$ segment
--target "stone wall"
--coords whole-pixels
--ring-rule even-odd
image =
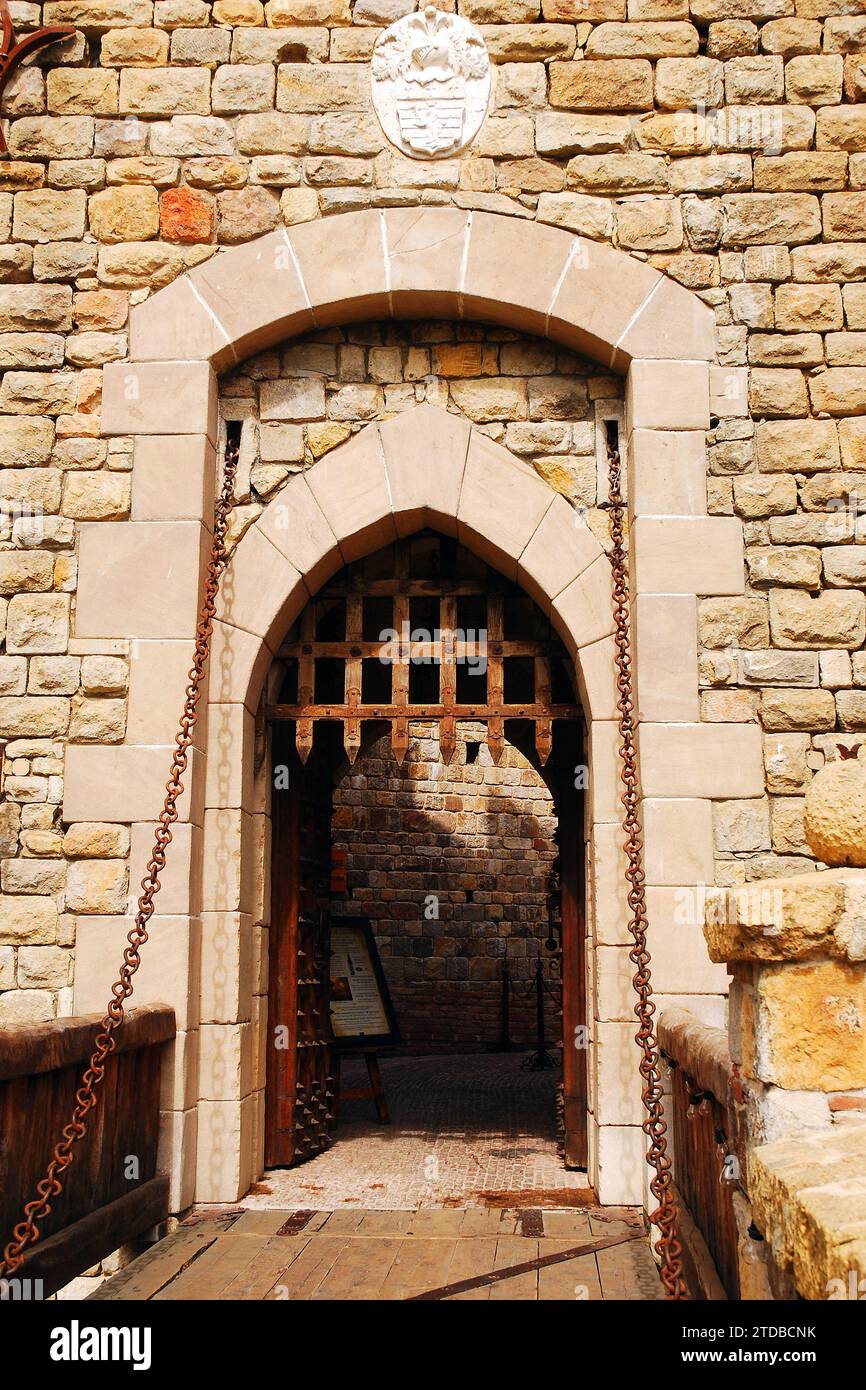
[[[497,69],[493,109],[474,144],[459,160],[410,161],[387,145],[370,107],[367,61],[379,28],[410,7],[404,0],[155,0],[61,0],[10,6],[19,32],[40,22],[73,22],[78,36],[20,72],[4,97],[11,158],[0,170],[0,561],[0,738],[6,740],[0,846],[0,1021],[39,1019],[70,1010],[71,949],[81,920],[127,909],[129,833],[121,826],[61,824],[63,743],[120,740],[125,726],[129,644],[70,640],[76,589],[76,523],[130,515],[131,442],[99,439],[101,366],[125,356],[128,309],[193,263],[275,227],[355,207],[446,203],[554,223],[612,244],[669,272],[714,307],[727,386],[710,439],[709,511],[743,519],[750,582],[745,598],[701,603],[703,718],[757,721],[766,735],[767,796],[715,806],[713,835],[723,883],[813,869],[801,831],[802,793],[815,767],[866,732],[866,576],[861,549],[866,473],[866,31],[861,0],[605,0],[468,0],[459,9],[481,27]],[[423,389],[447,398],[529,457],[593,516],[586,412],[561,417],[511,389],[513,413],[478,414],[502,366],[452,379],[418,329],[377,328],[375,342],[352,330],[286,351],[366,349],[344,382],[321,369],[326,408],[267,420],[278,456],[249,452],[239,524],[290,468],[309,462],[356,423],[419,395],[409,355],[424,352]],[[475,353],[484,341],[460,329],[444,344]],[[310,384],[299,357],[278,372]],[[349,416],[340,418],[338,402],[359,387]]]
[[[467,323],[391,321],[311,333],[281,348],[257,356],[221,378],[221,415],[226,422],[241,422],[237,507],[231,521],[230,544],[234,544],[290,475],[309,466],[367,424],[427,402],[463,416],[531,464],[552,487],[582,509],[599,538],[607,538],[607,519],[601,508],[605,478],[598,468],[602,420],[622,418],[622,380],[548,342],[495,326]]]
[[[803,878],[773,878],[721,896],[706,912],[705,937],[712,960],[726,963],[731,979],[729,1026],[730,1053],[743,1094],[747,1131],[745,1185],[751,1205],[748,1218],[765,1239],[761,1248],[775,1298],[839,1299],[863,1296],[866,1247],[853,1215],[864,1186],[863,1155],[866,1147],[866,959],[863,906],[866,881],[861,867],[832,867]],[[863,864],[862,828],[855,815],[863,794],[862,763],[850,762],[824,772],[809,790],[806,819],[808,841],[838,863]],[[815,835],[816,818],[834,833],[823,843]],[[740,1253],[755,1248],[743,1240]]]
[[[415,1052],[467,1052],[494,1048],[502,1037],[502,969],[506,962],[512,982],[510,1040],[534,1045],[537,1006],[532,985],[536,957],[547,935],[547,898],[555,849],[555,818],[550,791],[519,750],[506,744],[499,767],[491,762],[482,725],[458,723],[458,747],[450,765],[440,763],[436,727],[419,722],[410,725],[410,749],[402,769],[392,757],[388,739],[380,740],[345,773],[334,794],[334,844],[347,849],[349,898],[335,908],[338,915],[367,915],[373,924],[405,1049]],[[546,994],[546,1029],[549,1045],[557,1046],[561,1037],[558,988]]]

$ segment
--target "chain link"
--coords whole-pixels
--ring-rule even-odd
[[[623,821],[627,859],[628,901],[632,916],[627,926],[634,943],[628,954],[636,970],[632,980],[637,999],[634,1011],[640,1025],[635,1039],[642,1053],[639,1069],[643,1081],[642,1100],[647,1116],[641,1128],[649,1140],[646,1162],[655,1171],[649,1187],[659,1205],[649,1218],[661,1233],[655,1247],[661,1261],[661,1277],[668,1297],[680,1301],[688,1295],[682,1276],[682,1251],[677,1232],[678,1215],[667,1146],[658,1044],[654,1031],[650,955],[647,945],[647,918],[638,761],[635,739],[634,695],[630,643],[629,582],[624,538],[625,510],[621,487],[621,461],[618,450],[608,441],[609,485],[608,503],[616,657],[620,745]]]
[[[52,1211],[51,1202],[62,1192],[62,1175],[73,1161],[75,1146],[85,1137],[89,1116],[98,1103],[98,1088],[104,1077],[107,1060],[116,1048],[115,1031],[123,1023],[125,1002],[133,992],[132,978],[140,966],[140,951],[148,939],[147,925],[155,910],[154,903],[172,834],[171,827],[178,819],[177,803],[182,795],[204,675],[209,655],[219,582],[227,562],[226,533],[232,505],[239,450],[231,444],[227,446],[223,482],[215,510],[213,541],[196,635],[194,660],[190,671],[164,800],[133,926],[128,934],[121,967],[87,1066],[82,1075],[72,1116],[36,1189],[37,1196],[25,1205],[22,1220],[16,1225],[0,1259],[0,1278],[12,1276],[22,1265],[27,1248],[39,1241],[40,1225]]]

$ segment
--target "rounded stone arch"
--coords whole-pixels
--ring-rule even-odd
[[[362,319],[423,316],[489,320],[525,332],[549,337],[622,373],[636,359],[709,362],[714,354],[714,316],[697,296],[645,262],[617,249],[529,219],[440,207],[356,211],[286,228],[220,253],[186,273],[133,310],[130,322],[130,358],[138,362],[206,362],[217,372],[253,353],[308,330]]]

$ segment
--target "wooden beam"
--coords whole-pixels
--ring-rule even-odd
[[[391,684],[392,699],[399,708],[408,707],[409,697],[409,661],[404,658],[402,648],[391,666],[392,675]],[[400,716],[392,723],[391,738],[391,748],[398,765],[402,765],[408,752],[408,719]],[[401,639],[404,629],[404,623],[408,627],[410,621],[409,610],[409,597],[404,592],[395,596],[393,607],[393,626]]]
[[[517,705],[477,705],[409,704],[404,706],[390,704],[386,705],[362,705],[358,707],[358,716],[365,721],[389,721],[404,717],[413,720],[436,720],[448,717],[464,720],[529,720],[549,718],[553,720],[580,721],[583,716],[579,707],[568,705],[543,706],[535,704]],[[345,719],[350,712],[345,704],[297,705],[276,704],[265,707],[265,718],[274,722],[302,720],[305,716],[313,719],[339,721]]]
[[[497,710],[503,706],[504,689],[503,626],[503,594],[498,588],[489,594],[487,609],[487,700],[492,709]],[[504,750],[504,726],[502,713],[492,713],[487,720],[487,742],[493,764],[499,766]]]
[[[453,595],[443,595],[440,603],[441,653],[439,673],[440,691],[440,701],[445,708],[453,708],[457,702],[456,679],[456,657],[454,647],[454,630],[456,619],[456,601]],[[439,730],[440,757],[445,765],[450,765],[456,750],[456,723],[453,713],[444,716],[440,721]]]
[[[536,699],[539,703],[549,706],[551,702],[550,664],[546,653],[538,652],[534,658],[534,691]],[[552,723],[550,719],[538,719],[535,724],[535,746],[542,767],[547,764],[552,750],[553,740]]]
[[[363,601],[361,595],[353,592],[346,600],[346,635],[350,648],[350,653],[345,662],[344,687],[345,701],[349,711],[344,719],[344,746],[350,765],[354,765],[361,747],[361,720],[355,713],[361,704],[362,662],[360,647],[363,630]]]
[[[122,1245],[144,1234],[168,1216],[169,1177],[160,1175],[143,1183],[114,1201],[88,1214],[64,1229],[40,1241],[26,1256],[18,1278],[43,1280],[42,1297],[50,1295]]]
[[[69,1068],[87,1060],[93,1051],[96,1037],[101,1030],[103,1014],[99,1013],[57,1019],[38,1024],[0,1029],[0,1081]],[[123,1023],[115,1030],[113,1055],[162,1043],[174,1039],[176,1032],[175,1011],[169,1004],[138,1005],[128,1010]]]
[[[364,659],[393,659],[394,640],[371,641],[323,641],[314,643],[314,653],[316,658],[347,659],[359,655]],[[401,621],[396,618],[396,605],[394,628],[400,636],[400,657],[417,664],[432,662],[441,663],[445,631],[444,620],[440,620],[441,640],[420,641],[403,643]],[[548,645],[538,641],[516,640],[501,642],[501,656],[506,657],[518,656],[535,657]],[[476,659],[484,651],[477,639],[470,642],[452,639],[452,655],[457,662]],[[280,656],[286,659],[300,659],[305,651],[305,643],[297,642],[283,647]],[[408,601],[405,605],[406,620],[408,624]],[[394,605],[400,602],[399,596]]]
[[[315,632],[316,605],[312,602],[306,606],[301,618],[302,650],[299,657],[298,684],[298,698],[301,706],[311,706],[314,696],[315,662],[313,643]],[[295,743],[298,756],[302,764],[306,764],[312,750],[314,734],[314,724],[312,719],[303,715],[298,718],[295,731]]]
[[[341,598],[359,591],[359,584],[365,595],[384,597],[402,593],[412,597],[436,597],[446,594],[456,596],[486,596],[489,592],[489,586],[481,580],[415,579],[406,579],[396,576],[371,580],[353,579],[326,585],[319,593],[320,599]]]

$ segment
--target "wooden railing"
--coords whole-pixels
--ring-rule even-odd
[[[701,1297],[740,1297],[737,1224],[734,1203],[737,1188],[745,1191],[744,1100],[739,1078],[730,1058],[726,1031],[704,1025],[684,1009],[666,1009],[661,1015],[657,1029],[660,1048],[671,1069],[670,1131],[674,1176],[682,1210],[681,1226],[687,1264],[691,1266],[690,1287]]]
[[[131,1009],[115,1035],[117,1048],[108,1060],[96,1110],[91,1113],[86,1137],[76,1146],[74,1159],[63,1177],[63,1188],[42,1228],[41,1238],[6,1291],[6,1297],[45,1297],[125,1243],[139,1236],[168,1215],[168,1179],[156,1173],[162,1052],[176,1032],[174,1009],[162,1004]],[[26,1203],[34,1197],[36,1186],[72,1112],[79,1079],[101,1025],[99,1014],[54,1020],[40,1025],[0,1030],[0,1241],[4,1246]]]

